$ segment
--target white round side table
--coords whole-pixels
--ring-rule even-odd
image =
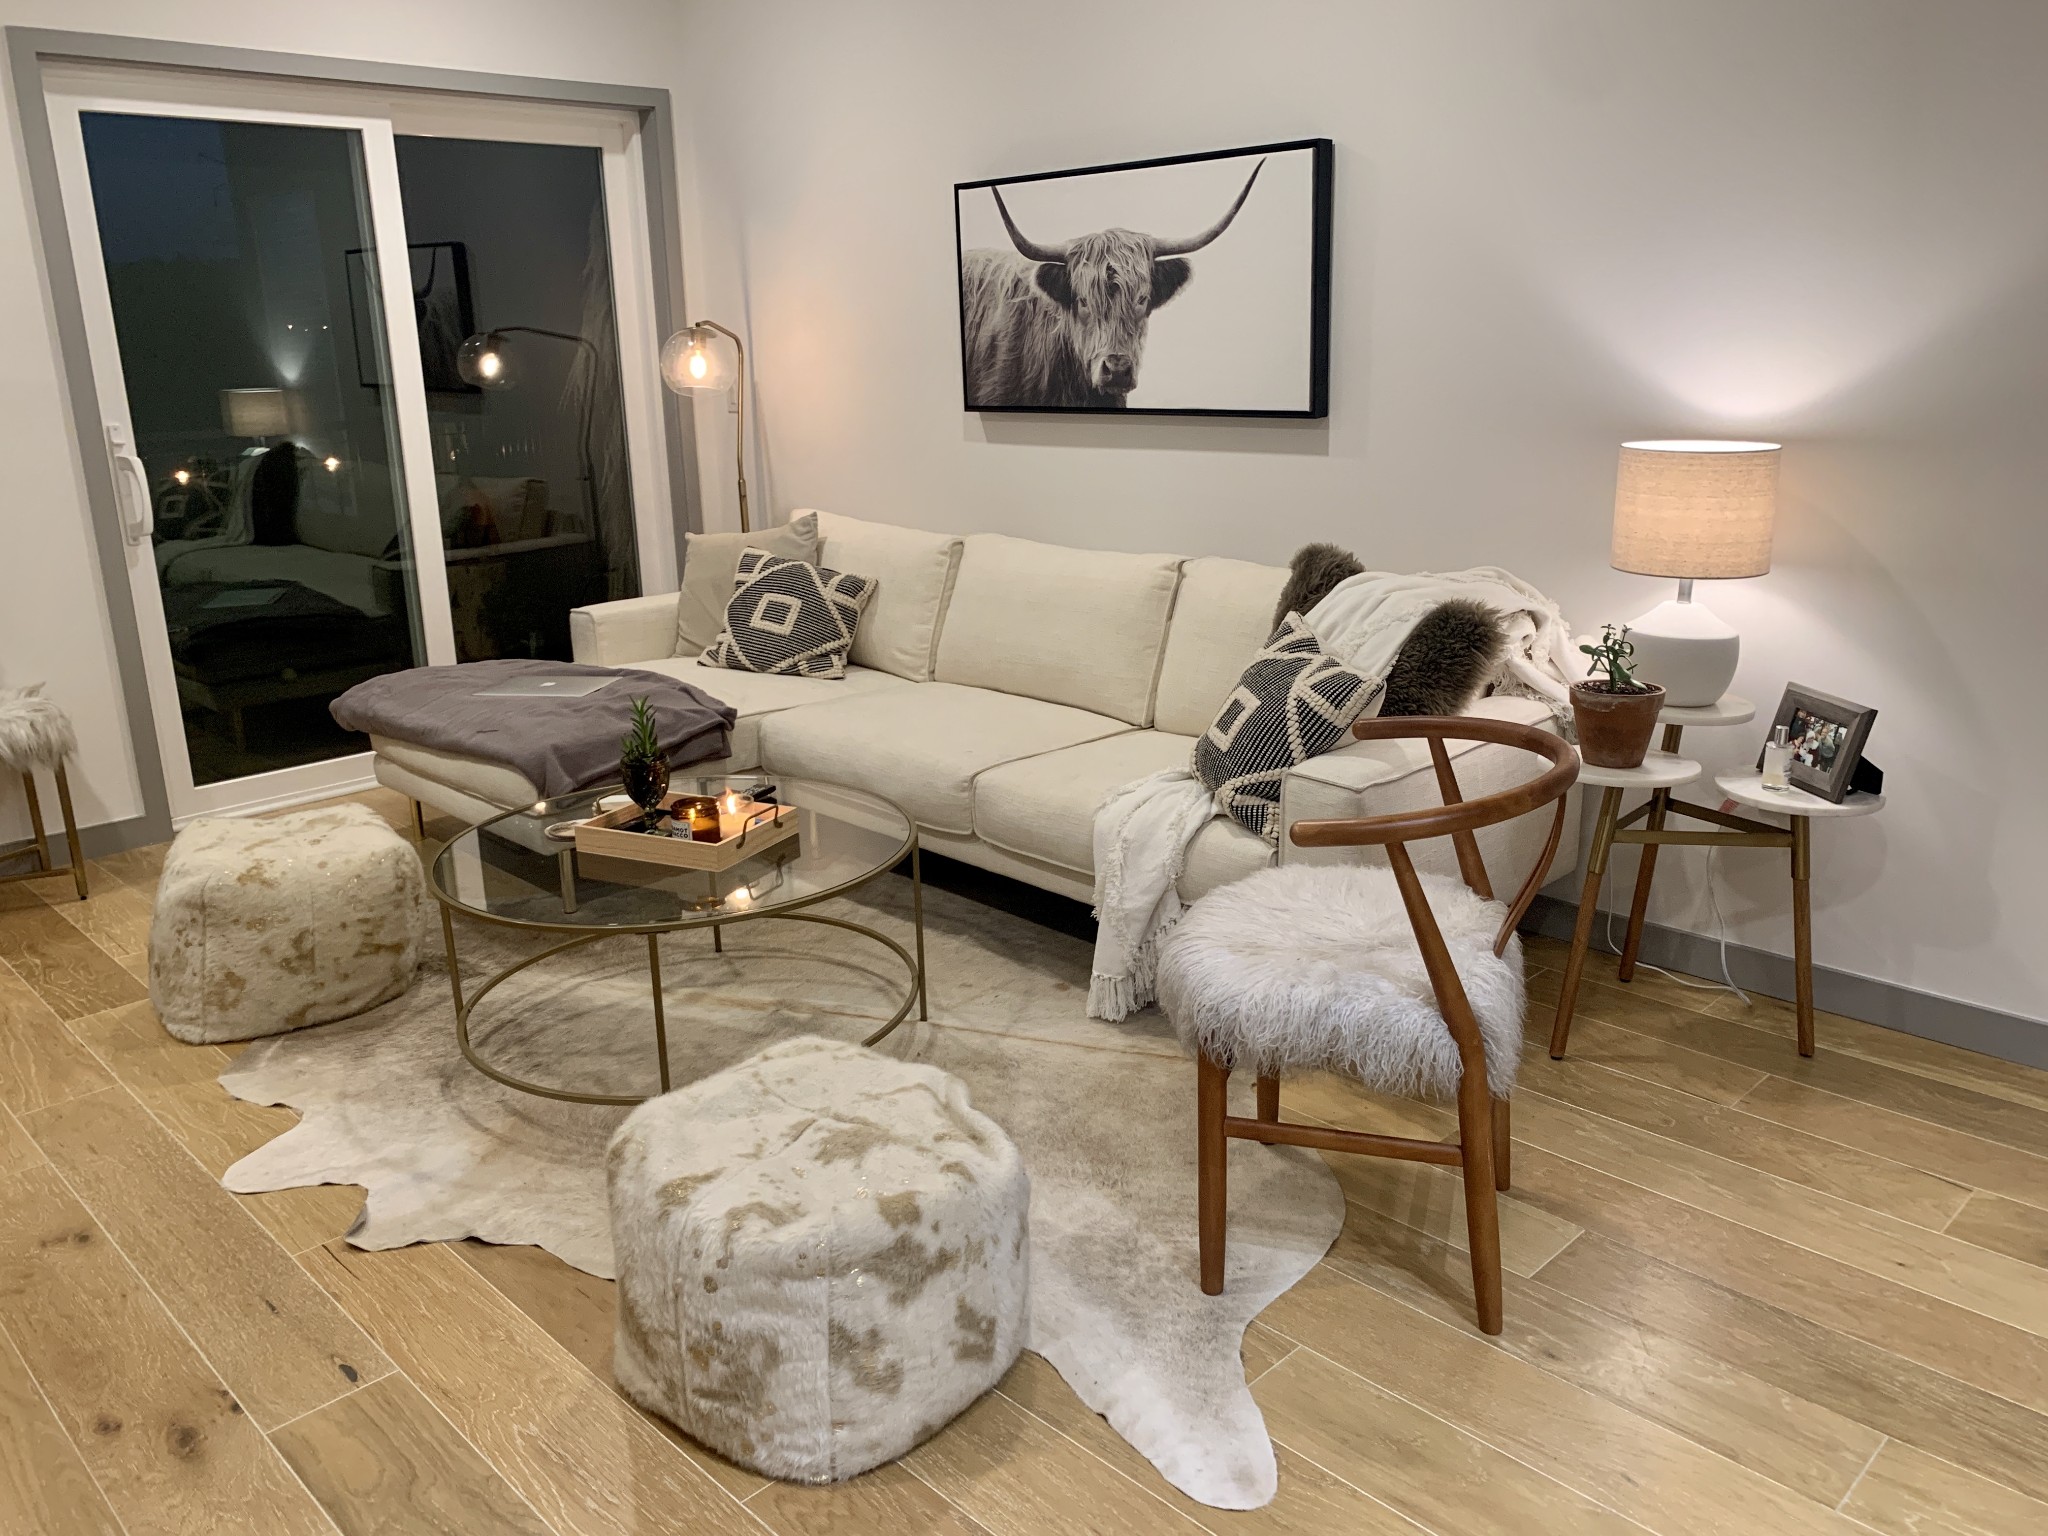
[[[1798,788],[1781,791],[1763,788],[1759,772],[1723,773],[1714,779],[1725,798],[1749,809],[1786,817],[1785,826],[1671,798],[1671,790],[1702,775],[1700,765],[1675,754],[1685,725],[1737,725],[1755,718],[1755,709],[1745,700],[1727,695],[1714,706],[1663,710],[1664,751],[1648,754],[1641,769],[1620,770],[1583,767],[1580,781],[1603,788],[1603,798],[1574,935],[1560,989],[1550,1049],[1552,1058],[1563,1058],[1598,902],[1598,896],[1613,843],[1640,844],[1643,856],[1618,975],[1626,983],[1634,972],[1657,850],[1661,845],[1728,846],[1789,849],[1793,900],[1795,981],[1798,1049],[1801,1056],[1814,1055],[1810,894],[1812,820],[1865,816],[1883,808],[1884,796],[1854,792],[1838,804]],[[1620,796],[1626,788],[1650,789],[1651,800],[1626,817],[1618,816]],[[1664,825],[1669,815],[1709,824],[1717,830],[1676,830]]]

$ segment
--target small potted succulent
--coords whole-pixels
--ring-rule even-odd
[[[645,696],[634,699],[632,707],[631,729],[620,741],[620,774],[625,793],[645,812],[651,812],[660,806],[667,792],[671,768],[660,746],[654,714]]]
[[[1628,637],[1628,628],[1605,625],[1599,644],[1581,644],[1579,650],[1592,658],[1588,680],[1572,685],[1571,700],[1583,762],[1603,768],[1633,768],[1642,765],[1667,693],[1663,687],[1637,681],[1632,663],[1634,648]]]

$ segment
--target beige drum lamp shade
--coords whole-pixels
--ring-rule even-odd
[[[281,387],[227,389],[219,391],[223,427],[230,435],[253,438],[263,438],[282,435],[291,430],[289,407],[285,392]]]
[[[1760,576],[1770,570],[1780,447],[1769,443],[1700,441],[1627,442],[1621,447],[1613,523],[1611,565],[1626,572],[1684,579],[1724,579]]]

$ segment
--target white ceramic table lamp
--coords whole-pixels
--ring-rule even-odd
[[[1693,580],[1756,577],[1770,570],[1780,445],[1770,443],[1677,440],[1626,443],[1620,451],[1610,565],[1626,572],[1678,578],[1678,597],[1660,603],[1628,626],[1641,680],[1665,687],[1670,707],[1713,705],[1732,683],[1739,656],[1739,634],[1691,596]]]

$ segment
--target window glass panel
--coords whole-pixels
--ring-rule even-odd
[[[518,656],[569,658],[568,609],[640,591],[600,156],[595,148],[400,135],[397,143],[457,652],[463,660]]]

